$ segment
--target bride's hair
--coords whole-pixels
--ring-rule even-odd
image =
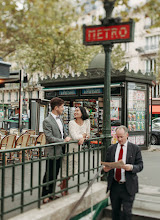
[[[79,107],[79,108],[82,114],[82,117],[80,117],[84,120],[88,119],[89,118],[89,114],[88,116],[86,109],[84,107],[80,106]]]

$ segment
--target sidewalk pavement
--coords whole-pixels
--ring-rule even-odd
[[[142,151],[142,155],[144,163],[144,167],[143,171],[138,174],[139,180],[139,184],[151,186],[155,186],[160,187],[160,177],[159,173],[160,167],[160,145],[151,145],[151,146],[148,150],[144,150]]]

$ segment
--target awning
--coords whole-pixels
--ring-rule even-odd
[[[160,114],[160,105],[152,105],[152,110],[152,114]],[[149,109],[150,110],[151,109],[151,105]],[[151,111],[150,111],[150,112],[151,112]]]
[[[72,86],[64,87],[66,86],[62,87],[57,87],[43,88],[44,91],[52,91],[67,90],[82,89],[97,88],[104,88],[104,84],[94,84],[92,85],[86,85]],[[111,84],[111,88],[114,87],[121,87],[125,86],[121,83],[114,83],[116,84]]]

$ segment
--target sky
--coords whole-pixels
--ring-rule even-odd
[[[143,3],[147,0],[130,0],[130,4],[133,6],[137,5],[138,4]]]

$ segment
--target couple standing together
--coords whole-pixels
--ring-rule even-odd
[[[67,136],[65,132],[63,123],[60,118],[64,110],[64,100],[60,98],[56,97],[51,99],[50,103],[51,107],[51,112],[47,118],[43,122],[43,130],[46,137],[46,144],[56,143],[61,142],[67,143],[71,140],[77,140],[79,144],[73,143],[69,145],[69,152],[74,152],[78,151],[78,144],[81,145],[85,140],[89,138],[90,134],[90,121],[88,120],[89,116],[87,113],[85,108],[80,106],[75,109],[74,116],[75,120],[71,120],[69,123],[69,136]],[[52,196],[55,192],[56,182],[47,185],[44,183],[56,180],[61,166],[61,159],[60,155],[65,152],[64,144],[53,146],[45,148],[45,156],[49,156],[49,159],[46,160],[46,169],[45,174],[43,180],[43,184],[45,184],[42,189],[43,203],[47,203],[56,198]],[[66,171],[67,161],[65,156],[62,161],[62,177],[66,177],[60,185],[61,189],[66,188],[67,182]],[[74,169],[76,173],[78,166],[78,154],[74,154]],[[68,162],[68,175],[70,175],[72,167],[73,162],[71,157]],[[67,193],[66,191],[62,191],[62,195],[66,195]],[[54,156],[54,155],[57,155],[56,160]]]

